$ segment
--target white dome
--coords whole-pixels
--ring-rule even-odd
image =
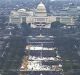
[[[37,6],[40,7],[45,7],[45,6],[42,2]]]
[[[36,11],[36,14],[34,15],[39,16],[47,16],[47,13],[45,5],[41,2],[42,3],[38,4]]]
[[[18,12],[26,12],[26,9],[19,9]]]
[[[44,11],[46,12],[46,8],[44,4],[42,2],[37,6],[37,10]]]

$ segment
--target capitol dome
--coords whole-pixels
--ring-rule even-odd
[[[37,12],[46,12],[46,8],[45,5],[41,2],[37,7]]]
[[[36,16],[47,16],[47,13],[45,5],[41,2],[40,1],[40,5],[39,3],[36,10]]]
[[[41,2],[38,6],[38,7],[45,8],[45,5]]]

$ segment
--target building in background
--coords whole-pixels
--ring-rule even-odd
[[[30,10],[22,9],[11,11],[10,18],[9,19],[9,23],[18,24],[23,23],[21,22],[31,23],[31,27],[36,28],[37,27],[41,28],[39,27],[46,28],[50,28],[51,27],[51,23],[56,21],[60,21],[60,22],[65,24],[68,25],[74,25],[75,21],[74,22],[74,17],[73,16],[69,16],[63,15],[65,16],[59,15],[53,15],[55,16],[51,15],[47,15],[49,14],[47,13],[45,5],[41,2],[40,3],[37,7],[36,9]]]

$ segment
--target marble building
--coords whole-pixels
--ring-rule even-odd
[[[22,22],[31,23],[31,27],[34,28],[38,27],[41,28],[39,27],[46,28],[50,28],[51,27],[51,23],[56,21],[60,21],[60,22],[65,24],[68,25],[74,25],[75,21],[74,22],[74,17],[72,16],[58,16],[48,15],[48,13],[47,13],[45,5],[41,2],[40,2],[37,7],[36,9],[30,10],[23,9],[15,10],[11,11],[9,19],[9,23],[16,24],[21,24]]]

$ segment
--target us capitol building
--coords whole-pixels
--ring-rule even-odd
[[[11,11],[9,18],[9,23],[16,24],[20,24],[24,22],[29,23],[31,23],[31,27],[34,28],[38,27],[49,28],[51,27],[51,23],[56,21],[60,21],[60,22],[65,24],[68,25],[74,25],[75,21],[74,22],[74,17],[72,16],[58,16],[48,15],[48,13],[47,13],[45,5],[44,6],[43,2],[40,2],[37,7],[37,8],[32,10],[20,9]]]

